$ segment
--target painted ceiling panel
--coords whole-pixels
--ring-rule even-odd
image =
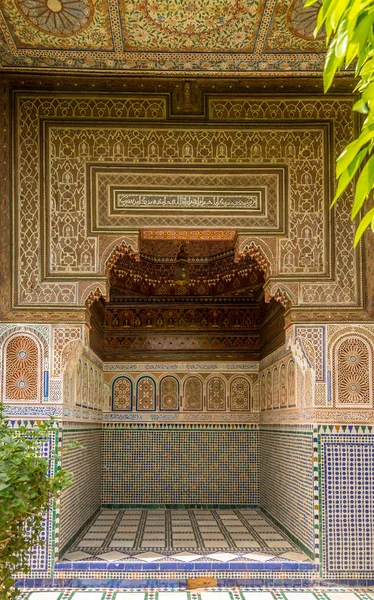
[[[323,64],[325,43],[322,34],[315,39],[313,35],[319,3],[315,6],[305,9],[301,0],[0,0],[0,53],[2,69],[25,68],[38,71],[53,69],[110,73],[160,71],[166,73],[184,72],[261,73],[280,75],[284,73],[307,74],[320,72]]]

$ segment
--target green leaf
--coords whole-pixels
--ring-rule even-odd
[[[332,29],[336,30],[341,19],[346,12],[349,4],[350,4],[351,0],[339,0],[339,2],[333,3],[332,10],[326,14],[326,19],[331,19]]]
[[[356,185],[355,195],[352,209],[351,218],[354,219],[357,215],[363,204],[373,187],[374,179],[374,155],[372,155],[366,163],[360,175]]]
[[[353,160],[347,168],[340,176],[337,189],[333,200],[330,206],[331,209],[337,200],[348,186],[360,166],[368,151],[368,148],[365,148],[359,152],[359,153]]]
[[[362,100],[366,103],[374,99],[374,82],[373,82],[366,86],[366,87],[362,94]]]
[[[335,1],[336,0],[324,0],[318,14],[316,27],[317,33],[323,25],[326,19],[326,16],[333,5]]]
[[[347,67],[351,63],[358,53],[362,54],[363,49],[365,48],[367,44],[368,38],[372,31],[373,19],[373,15],[364,14],[359,17],[357,21],[357,25],[352,34],[348,49],[347,48],[346,63]]]
[[[22,427],[17,430],[9,426],[3,416],[1,402],[0,405],[0,563],[0,590],[4,589],[5,584],[11,588],[14,583],[14,577],[17,571],[28,572],[27,558],[34,546],[44,544],[40,539],[43,528],[43,522],[45,511],[49,509],[52,498],[60,493],[63,488],[69,484],[70,478],[66,471],[60,470],[57,475],[49,476],[50,462],[41,456],[42,441],[54,434],[53,423],[46,423],[40,426],[36,425],[32,430]],[[14,597],[7,595],[9,599]]]
[[[324,90],[326,94],[331,85],[337,70],[339,69],[342,64],[343,60],[342,58],[338,58],[335,53],[336,39],[334,39],[331,43],[327,51],[325,59],[324,72],[323,76],[324,80]]]
[[[367,102],[360,98],[354,105],[352,109],[353,110],[362,114],[368,114],[369,112],[369,108]]]
[[[348,46],[349,37],[346,25],[348,25],[345,18],[340,25],[336,35],[335,56],[340,59],[343,59],[346,53]]]
[[[370,225],[371,223],[373,227],[374,221],[374,208],[372,208],[363,218],[360,223],[356,231],[355,237],[354,240],[354,247],[356,247],[360,240],[364,232]]]
[[[364,145],[374,138],[374,124],[364,129],[358,139],[350,143],[343,151],[337,160],[336,172],[336,176],[339,177],[342,173],[354,159],[356,155]]]

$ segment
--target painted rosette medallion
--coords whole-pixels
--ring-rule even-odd
[[[315,39],[314,34],[316,26],[318,14],[321,4],[321,0],[320,0],[313,5],[306,8],[304,5],[306,0],[293,0],[291,5],[287,14],[287,21],[290,29],[295,36],[307,40],[324,39],[325,35],[324,27],[320,30]]]
[[[16,5],[21,14],[25,17],[38,29],[43,32],[54,36],[67,37],[75,35],[83,31],[91,22],[93,15],[93,7],[92,0],[16,0]]]

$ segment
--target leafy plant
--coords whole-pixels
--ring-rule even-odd
[[[43,545],[40,536],[42,532],[45,513],[62,490],[70,484],[71,480],[70,474],[57,467],[53,477],[49,473],[49,460],[41,456],[41,446],[48,441],[51,435],[56,435],[55,427],[52,421],[42,423],[30,429],[25,426],[14,429],[9,426],[3,414],[3,408],[0,403],[0,600],[15,598],[18,594],[14,587],[16,571],[29,572],[28,557],[37,544]],[[57,462],[57,448],[51,460]]]
[[[333,205],[356,175],[360,172],[356,184],[351,216],[352,221],[359,214],[374,187],[374,29],[374,0],[323,0],[318,15],[315,36],[324,25],[326,32],[327,50],[323,74],[325,92],[329,89],[336,74],[343,66],[347,67],[355,61],[355,74],[359,80],[355,90],[361,94],[359,100],[354,104],[353,109],[365,116],[359,137],[347,145],[337,160],[336,166],[337,188],[332,204]],[[370,208],[364,215],[360,222],[355,235],[354,245],[357,245],[364,232],[370,226],[374,232],[374,208]],[[308,7],[321,0],[307,0],[304,7]]]

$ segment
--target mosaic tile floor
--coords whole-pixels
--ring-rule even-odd
[[[102,509],[94,521],[89,524],[62,559],[70,562],[99,560],[110,562],[114,561],[129,562],[137,561],[152,562],[175,560],[186,563],[213,560],[225,562],[234,561],[254,561],[259,562],[282,561],[311,562],[309,558],[268,519],[257,509],[132,509],[116,510]]]
[[[220,588],[196,592],[157,590],[131,591],[123,590],[117,591],[100,589],[84,590],[44,590],[28,592],[24,591],[19,595],[20,600],[374,600],[374,589],[366,589],[316,588],[299,590],[279,589],[258,589],[252,588],[247,590],[239,588],[225,589]]]

